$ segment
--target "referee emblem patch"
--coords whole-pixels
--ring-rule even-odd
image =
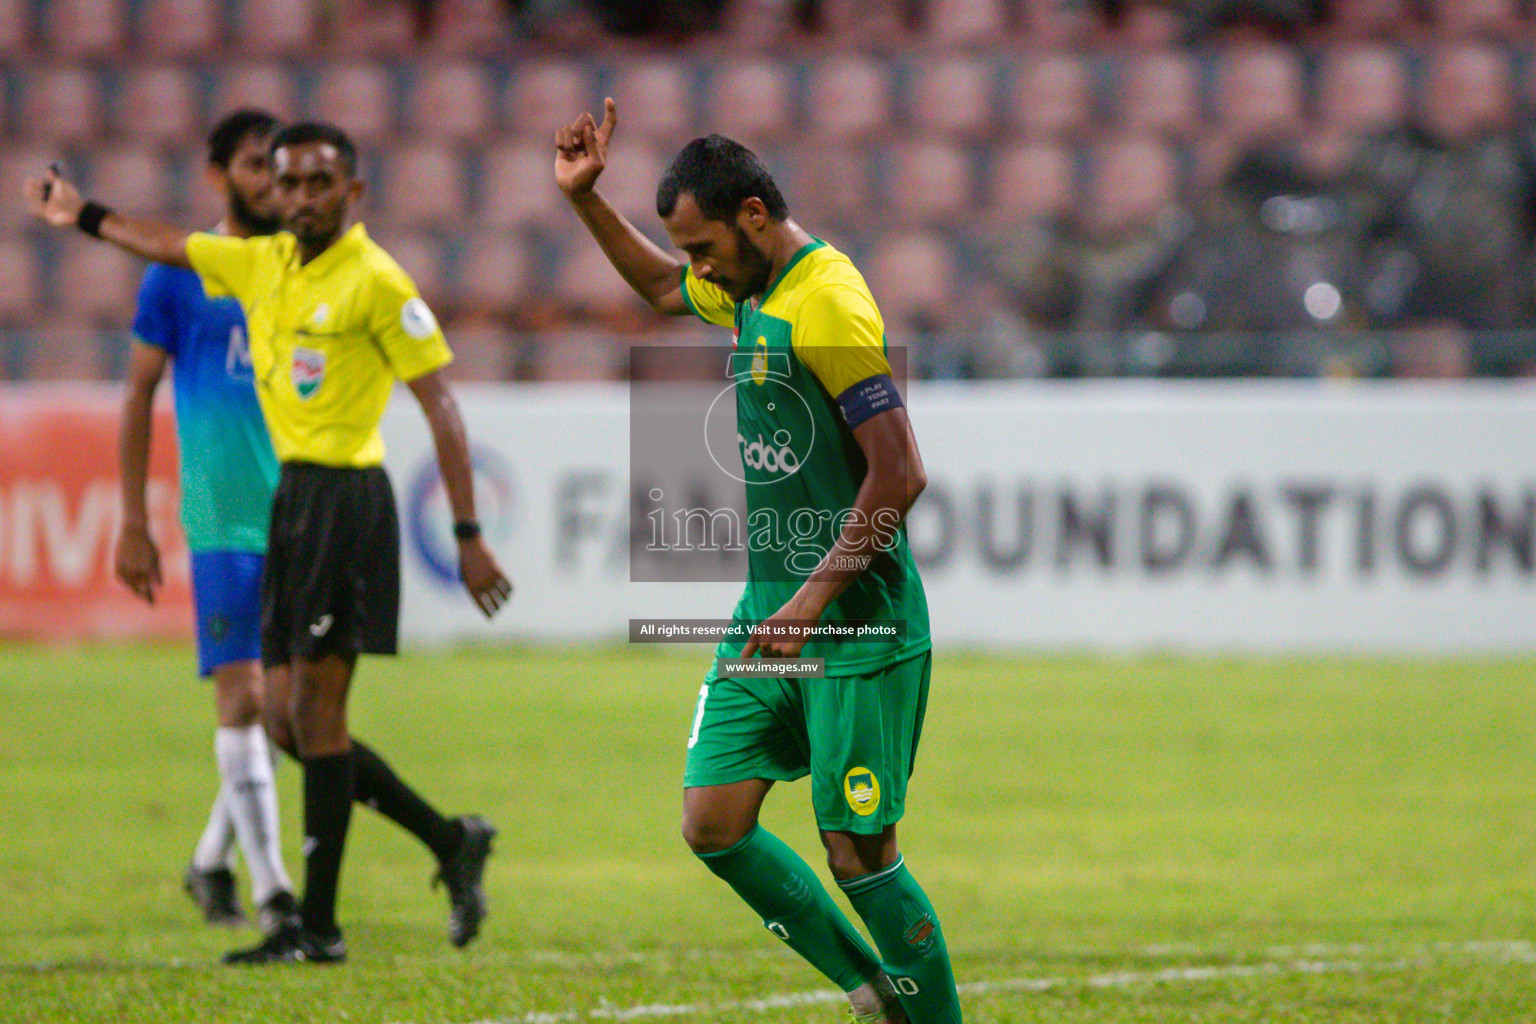
[[[419,297],[413,297],[404,303],[401,309],[400,318],[402,330],[412,339],[420,341],[431,337],[439,328],[434,315],[424,300]]]
[[[325,377],[326,357],[323,352],[303,347],[296,347],[293,353],[291,367],[291,380],[301,399],[308,399],[319,389]]]
[[[880,789],[878,781],[873,772],[863,767],[855,767],[846,773],[844,781],[845,797],[851,809],[859,816],[869,816],[878,808],[880,800]]]

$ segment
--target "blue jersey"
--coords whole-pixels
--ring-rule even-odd
[[[182,519],[190,550],[265,552],[272,496],[278,479],[278,466],[257,400],[242,308],[232,297],[208,298],[198,276],[189,270],[157,264],[148,267],[141,284],[133,331],[139,339],[166,352],[172,359],[182,495]]]

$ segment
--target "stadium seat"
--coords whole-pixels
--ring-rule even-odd
[[[20,54],[26,51],[30,45],[32,30],[32,6],[29,0],[0,0],[0,52],[11,54]]]
[[[596,243],[584,234],[574,237],[570,247],[563,253],[556,270],[554,292],[573,306],[588,308],[608,308],[642,302],[610,263]]]
[[[330,59],[361,56],[403,56],[416,54],[421,47],[416,35],[416,16],[412,0],[329,0],[327,16],[332,25],[345,26],[345,31],[329,33],[325,40],[325,52]]]
[[[316,28],[316,0],[238,0],[237,11],[236,45],[241,51],[262,56],[293,55],[307,50],[314,40]]]
[[[448,342],[453,353],[453,360],[443,372],[451,382],[496,382],[510,379],[515,347],[507,333],[489,324],[470,323],[465,325],[455,325],[449,332]]]
[[[39,270],[33,245],[23,237],[0,237],[0,326],[14,328],[32,320],[40,309],[42,300]]]
[[[890,172],[886,194],[889,198],[892,212],[897,220],[908,223],[940,223],[962,217],[972,205],[973,170],[968,154],[971,150],[940,142],[916,142],[896,145],[891,151]]]
[[[602,114],[602,97],[585,69],[574,61],[538,60],[517,65],[507,84],[505,95],[505,122],[517,134],[541,144],[552,145],[556,128],[569,124],[584,111],[600,118]],[[620,116],[628,121],[631,106],[623,99]]]
[[[1096,26],[1095,5],[1083,3],[1078,0],[1017,0],[1022,12],[1025,30],[1034,44],[1056,49],[1076,49],[1090,38]]]
[[[878,242],[866,264],[867,283],[880,307],[888,329],[900,330],[917,314],[937,315],[954,304],[955,258],[948,242],[932,232],[902,232]]]
[[[37,381],[104,380],[107,376],[107,365],[97,326],[86,320],[76,317],[51,317],[34,331],[32,341],[22,357],[23,379]]]
[[[258,63],[227,66],[221,69],[214,78],[210,109],[210,119],[215,122],[233,110],[244,108],[253,108],[266,111],[286,121],[297,119],[299,107],[294,79],[285,68],[278,64]]]
[[[1088,67],[1082,60],[1069,54],[1049,53],[1026,60],[1014,69],[1007,91],[1008,121],[1017,131],[1030,138],[1059,138],[1075,134],[1088,125],[1092,118],[1092,89]]]
[[[761,60],[748,60],[743,62],[725,61],[717,63],[706,90],[706,107],[701,131],[717,131],[754,148],[781,140],[793,127],[795,118],[794,87],[786,68],[780,64]]]
[[[441,230],[455,229],[466,213],[464,163],[459,153],[448,146],[424,143],[393,148],[386,154],[385,195],[373,205],[378,217],[394,224]]]
[[[567,216],[561,196],[552,179],[552,144],[517,141],[509,141],[484,153],[480,184],[480,206],[476,220],[487,227],[505,229],[534,224],[546,224]]]
[[[1340,41],[1387,40],[1403,35],[1412,25],[1409,0],[1333,0],[1329,5],[1330,18],[1326,34],[1329,38]]]
[[[645,141],[672,146],[679,145],[694,134],[695,119],[693,105],[697,90],[691,66],[668,60],[623,61],[615,70],[612,94],[623,106],[620,113],[624,123],[624,132]],[[600,116],[601,111],[594,111],[594,116]]]
[[[215,0],[144,0],[139,12],[137,37],[141,47],[151,55],[183,57],[205,55],[219,48],[223,43],[225,33],[221,5]]]
[[[201,135],[202,122],[195,83],[190,72],[176,65],[150,65],[133,68],[125,77],[117,103],[116,122],[118,131],[126,138],[161,143],[172,143],[196,139]]]
[[[588,382],[621,380],[627,359],[622,347],[607,332],[569,330],[540,337],[530,353],[528,370],[531,379],[543,382]]]
[[[51,162],[58,158],[58,151],[51,147],[45,148],[15,143],[9,143],[0,147],[0,181],[11,182],[11,189],[16,190],[25,178],[44,174]],[[0,231],[6,231],[35,225],[35,221],[19,198],[15,201],[0,202]],[[77,173],[73,167],[66,165],[67,173]]]
[[[123,3],[118,0],[52,0],[44,6],[47,23],[48,51],[54,58],[75,59],[115,56],[124,51],[126,42],[126,18]]]
[[[94,151],[91,158],[90,192],[101,197],[109,204],[149,216],[168,217],[175,212],[171,184],[165,163],[158,151],[146,146],[130,144]]]
[[[383,66],[373,63],[346,63],[329,65],[323,68],[315,85],[311,103],[313,117],[342,127],[355,141],[362,143],[378,143],[390,136],[395,124],[394,83],[390,74]]]
[[[1186,54],[1171,52],[1156,52],[1132,57],[1122,65],[1116,115],[1123,128],[1138,133],[1153,133],[1172,138],[1186,138],[1196,133],[1201,121],[1197,67]]]
[[[797,220],[815,225],[815,230],[822,230],[822,222],[858,222],[876,205],[868,150],[857,146],[820,143],[813,143],[786,151],[786,172],[780,186]]]
[[[227,202],[223,194],[206,180],[207,152],[204,146],[193,147],[189,146],[177,152],[180,176],[187,184],[186,192],[181,198],[185,208],[176,221],[192,228],[203,230],[212,229],[227,213]]]
[[[1240,147],[1260,141],[1284,138],[1294,134],[1302,124],[1302,71],[1295,52],[1280,47],[1259,45],[1228,50],[1219,60],[1214,97],[1218,127],[1231,143]]]
[[[1528,40],[1529,30],[1523,32],[1519,14],[1513,0],[1436,0],[1431,8],[1434,29],[1439,37],[1451,39],[1481,39],[1489,41],[1517,40],[1523,34]]]
[[[523,239],[516,234],[496,231],[480,231],[467,237],[454,278],[452,300],[454,309],[472,316],[502,315],[517,304],[531,289],[532,266]]]
[[[1001,149],[993,157],[986,209],[990,214],[1010,218],[1024,217],[1031,218],[1057,216],[1067,213],[1075,199],[1077,177],[1073,154],[1062,146],[1044,142],[1014,144]]]
[[[910,34],[910,14],[913,6],[902,0],[820,0],[814,6],[817,17],[817,40],[834,49],[852,52],[877,52],[906,43]]]
[[[103,133],[104,123],[103,89],[96,74],[77,65],[44,68],[23,69],[20,79],[24,82],[23,119],[19,126],[25,134],[41,143],[51,146],[92,143]]]
[[[602,176],[602,192],[612,205],[631,220],[648,227],[656,224],[655,198],[657,185],[671,157],[663,158],[657,151],[634,142],[626,143],[620,135],[610,152],[610,162]],[[548,186],[538,182],[526,187],[546,187],[552,189],[552,148],[545,172],[551,182]]]
[[[507,5],[501,0],[439,0],[434,11],[431,36],[426,42],[434,52],[453,54],[467,54],[490,55],[504,52],[509,41],[510,29],[507,16]]]
[[[406,109],[406,123],[409,130],[426,138],[459,142],[473,142],[490,133],[494,126],[492,90],[484,69],[477,63],[459,62],[439,62],[418,66],[414,81],[409,88]]]
[[[925,9],[925,34],[928,40],[940,47],[992,42],[1009,27],[1005,0],[930,0]]]
[[[83,237],[66,236],[62,241],[62,250],[56,267],[53,308],[57,313],[106,325],[125,328],[130,325],[135,307],[138,284],[143,268],[142,262],[114,248]]]
[[[1467,42],[1439,48],[1433,54],[1421,79],[1419,108],[1425,121],[1437,127],[1443,135],[1457,137],[1505,129],[1510,121],[1514,101],[1512,75],[1508,54],[1487,44]]]
[[[1178,198],[1179,168],[1174,153],[1164,144],[1154,139],[1136,138],[1110,138],[1093,147],[1088,158],[1088,168],[1080,208],[1086,219],[1097,223],[1117,234],[1128,228],[1150,224]]]
[[[436,236],[398,225],[398,220],[387,225],[381,224],[375,232],[370,225],[370,236],[390,254],[416,285],[422,296],[438,315],[447,309],[449,295],[449,275],[443,246]]]
[[[1318,120],[1327,129],[1346,135],[1356,135],[1382,131],[1399,125],[1406,120],[1409,109],[1408,79],[1404,63],[1395,51],[1383,45],[1359,45],[1328,51],[1321,61],[1318,79]]]
[[[978,139],[994,134],[998,125],[994,106],[998,85],[996,65],[976,59],[950,57],[923,61],[913,68],[908,80],[909,122],[915,130],[924,135],[956,139]]]
[[[890,90],[886,68],[872,59],[847,56],[831,58],[811,67],[806,106],[808,127],[814,135],[844,143],[858,143],[886,133],[892,121]]]

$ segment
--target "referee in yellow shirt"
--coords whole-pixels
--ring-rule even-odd
[[[343,132],[329,125],[301,122],[277,132],[271,146],[283,233],[248,239],[199,233],[117,213],[83,198],[56,170],[23,184],[33,214],[53,226],[73,226],[149,260],[195,269],[210,293],[234,295],[245,311],[257,392],[282,469],[274,504],[263,588],[263,661],[268,670],[268,731],[276,743],[297,752],[303,764],[306,881],[299,919],[280,927],[258,946],[226,957],[232,963],[337,962],[347,955],[335,913],[339,873],[354,794],[355,764],[347,724],[346,701],[358,653],[395,654],[399,603],[399,546],[395,502],[384,468],[380,421],[396,378],[407,381],[429,422],[455,523],[463,584],[487,617],[511,597],[511,584],[481,540],[475,514],[468,446],[459,411],[439,372],[452,358],[441,331],[410,279],[348,214],[365,189],[356,176],[356,150]],[[369,769],[384,776],[439,858],[452,903],[450,938],[459,946],[473,938],[485,913],[481,877],[493,830],[479,818],[444,820],[381,763]]]

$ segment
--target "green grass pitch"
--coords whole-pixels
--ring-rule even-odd
[[[941,652],[902,844],[942,915],[971,1022],[1529,1022],[1536,1019],[1536,661],[992,658]],[[9,646],[0,666],[0,1021],[539,1024],[601,1020],[836,1022],[846,1018],[824,981],[796,960],[686,851],[677,834],[680,767],[706,651],[579,649],[416,655],[363,663],[353,697],[354,727],[447,812],[483,811],[502,829],[488,878],[493,913],[481,938],[464,952],[446,944],[444,895],[429,890],[430,857],[365,808],[355,814],[340,909],[353,956],[346,966],[235,970],[215,966],[218,954],[253,937],[202,927],[178,882],[214,790],[211,695],[180,648],[108,647],[65,653]],[[804,781],[770,796],[767,824],[821,866]],[[297,770],[279,766],[289,868],[300,878]]]

